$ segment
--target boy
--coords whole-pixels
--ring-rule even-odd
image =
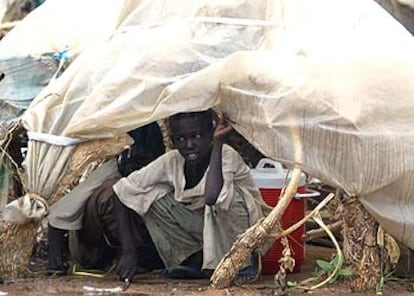
[[[170,151],[142,169],[133,173],[117,182],[113,187],[116,196],[115,201],[116,220],[122,249],[122,253],[117,271],[121,280],[131,280],[137,270],[140,260],[135,248],[145,241],[131,222],[131,216],[139,216],[146,228],[165,267],[167,276],[179,278],[201,278],[211,274],[238,236],[268,212],[269,208],[264,202],[250,175],[249,169],[235,150],[223,143],[226,135],[231,129],[224,120],[223,115],[218,118],[216,128],[213,128],[213,120],[211,111],[202,112],[180,113],[170,118],[172,139],[177,149]]]

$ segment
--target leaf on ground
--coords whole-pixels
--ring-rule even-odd
[[[337,275],[344,276],[351,276],[353,274],[351,270],[349,269],[340,269],[337,274]]]
[[[323,270],[325,271],[329,271],[333,270],[334,267],[330,264],[331,263],[324,260],[316,260],[317,265]]]

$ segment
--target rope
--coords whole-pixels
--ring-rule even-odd
[[[117,264],[113,264],[108,271],[104,272],[101,270],[92,269],[78,270],[76,264],[73,264],[71,273],[72,275],[81,276],[88,276],[98,278],[103,278],[109,275],[115,269],[116,265]]]
[[[29,131],[28,130],[27,134],[30,141],[38,141],[50,144],[57,146],[73,146],[78,144],[82,142],[84,142],[85,141],[79,138],[73,138],[69,137],[50,134],[46,133]]]
[[[50,210],[47,200],[42,197],[39,195],[35,193],[31,192],[27,193],[24,195],[28,195],[31,199],[39,202],[43,205],[46,210],[46,212],[45,216],[47,216],[49,214]]]
[[[16,224],[25,224],[31,221],[38,221],[42,219],[49,214],[50,209],[48,203],[44,198],[39,195],[35,193],[30,192],[7,204],[3,211],[2,219]]]

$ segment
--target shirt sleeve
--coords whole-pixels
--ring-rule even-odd
[[[173,152],[165,154],[141,169],[133,172],[126,177],[120,179],[119,183],[129,184],[130,186],[144,189],[159,183],[169,183],[171,174],[167,173],[173,164]]]
[[[112,188],[122,203],[126,206],[132,209],[141,215],[145,214],[153,202],[173,190],[172,181],[172,175],[171,171],[175,168],[175,151],[172,151],[163,155],[145,167],[132,173],[128,176],[120,179]]]

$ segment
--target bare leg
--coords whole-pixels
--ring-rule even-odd
[[[49,264],[48,268],[52,274],[58,274],[62,275],[67,273],[68,263],[65,261],[63,253],[67,248],[67,240],[66,235],[68,231],[60,229],[54,227],[49,224],[48,227],[48,232],[49,248],[48,250]]]

